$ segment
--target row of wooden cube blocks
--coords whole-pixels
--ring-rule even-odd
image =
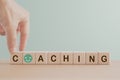
[[[15,52],[11,54],[11,58],[10,60],[11,64],[70,64],[74,65],[81,64],[99,64],[97,65],[105,64],[109,64],[110,61],[109,56],[110,58],[109,53],[110,52],[77,52],[79,51],[74,52],[62,51],[63,52],[51,51],[42,51],[38,52]]]

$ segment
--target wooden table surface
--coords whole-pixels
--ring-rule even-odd
[[[0,61],[0,80],[120,80],[120,61],[111,61],[110,65],[13,65],[9,64],[9,61]]]

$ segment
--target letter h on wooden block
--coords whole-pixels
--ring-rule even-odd
[[[19,52],[15,52],[11,54],[10,63],[13,64],[22,64],[23,60],[22,57],[23,59],[23,54]]]
[[[96,52],[87,52],[85,53],[86,57],[86,64],[98,64],[98,53]]]
[[[61,64],[73,64],[73,52],[62,52],[61,55]]]

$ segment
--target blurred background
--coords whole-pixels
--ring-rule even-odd
[[[30,34],[28,42],[26,49],[26,51],[107,51],[111,53],[111,59],[114,60],[120,60],[120,0],[16,0],[20,5],[30,12]],[[9,59],[10,55],[7,48],[6,41],[6,37],[1,37],[0,35],[0,59]]]

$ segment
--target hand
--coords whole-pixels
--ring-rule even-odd
[[[13,0],[1,0],[0,3],[0,35],[5,35],[7,39],[7,42],[8,48],[11,54],[13,52],[17,49],[17,35],[20,31],[20,41],[19,50],[22,51],[23,51],[26,45],[27,40],[29,32],[29,13],[25,10]]]

